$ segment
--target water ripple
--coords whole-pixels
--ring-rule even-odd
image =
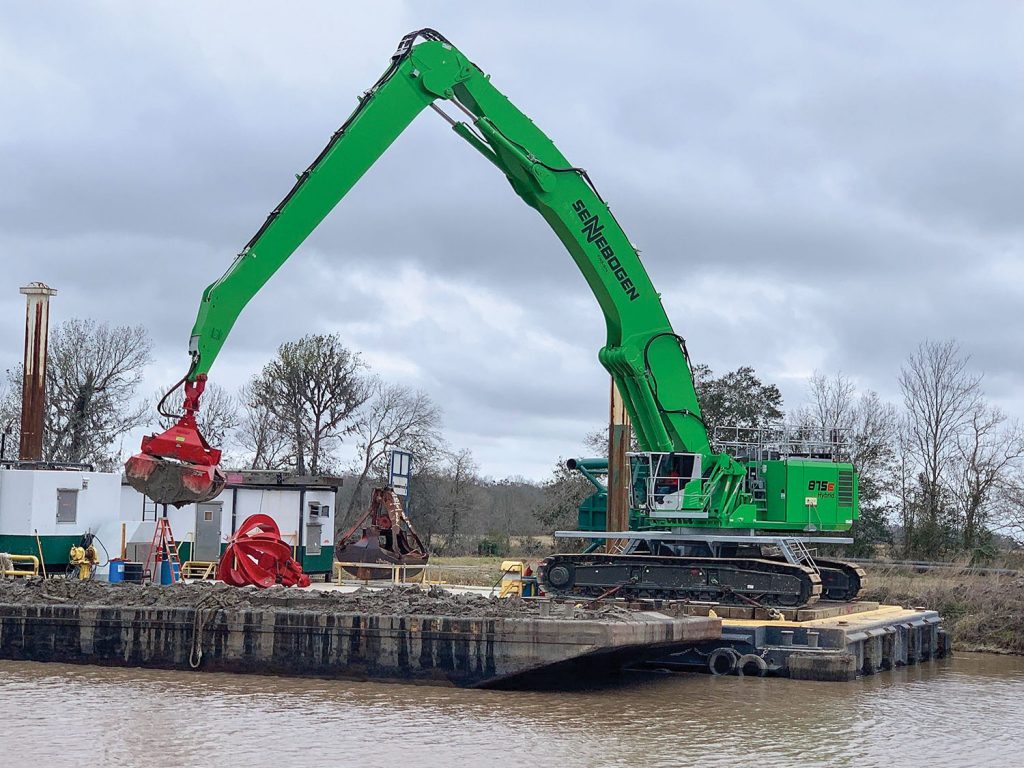
[[[5,763],[82,764],[121,766],[148,764],[184,766],[263,765],[288,759],[299,764],[348,764],[371,768],[509,765],[572,768],[698,765],[709,768],[758,765],[842,768],[929,766],[936,768],[1024,765],[1017,734],[1024,719],[1024,659],[965,654],[953,660],[904,669],[847,684],[797,683],[788,680],[723,678],[695,675],[642,677],[616,689],[559,693],[473,691],[415,686],[0,662],[0,743]]]

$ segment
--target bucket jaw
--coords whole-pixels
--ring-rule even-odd
[[[227,480],[219,468],[221,451],[210,446],[199,431],[196,420],[200,396],[205,388],[206,376],[201,374],[195,382],[185,381],[184,413],[176,424],[161,434],[145,436],[142,441],[141,452],[131,457],[125,464],[126,477],[129,484],[155,502],[177,506],[214,499],[224,488]]]

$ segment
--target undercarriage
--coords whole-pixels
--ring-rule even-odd
[[[555,535],[562,538],[577,537],[624,542],[619,553],[558,554],[548,558],[540,565],[539,577],[548,594],[589,598],[616,597],[631,599],[671,599],[773,607],[794,607],[810,605],[821,599],[846,602],[859,599],[865,591],[864,570],[844,561],[814,557],[806,543],[847,543],[849,539],[742,535],[703,535],[661,532],[559,532]]]

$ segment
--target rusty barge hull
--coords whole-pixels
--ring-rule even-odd
[[[670,618],[659,614],[644,614],[629,622],[548,618],[477,618],[406,615],[367,615],[282,609],[213,609],[34,604],[0,604],[0,655],[2,659],[401,682],[467,687],[532,687],[539,684],[579,683],[582,675],[594,679],[721,635],[721,620],[703,617]]]

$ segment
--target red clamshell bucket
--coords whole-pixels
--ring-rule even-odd
[[[273,518],[263,514],[256,514],[248,517],[231,538],[218,564],[217,578],[233,586],[254,586],[266,588],[276,585],[309,587],[311,578],[303,572],[300,564],[293,559],[291,546],[281,539],[279,528]]]
[[[205,388],[206,376],[201,374],[195,382],[184,382],[185,394],[184,413],[176,424],[161,434],[145,436],[142,441],[141,452],[131,457],[125,464],[125,475],[130,485],[157,503],[170,504],[178,507],[215,498],[224,488],[227,480],[218,466],[222,452],[210,446],[199,431],[195,415],[199,407],[199,398]]]

